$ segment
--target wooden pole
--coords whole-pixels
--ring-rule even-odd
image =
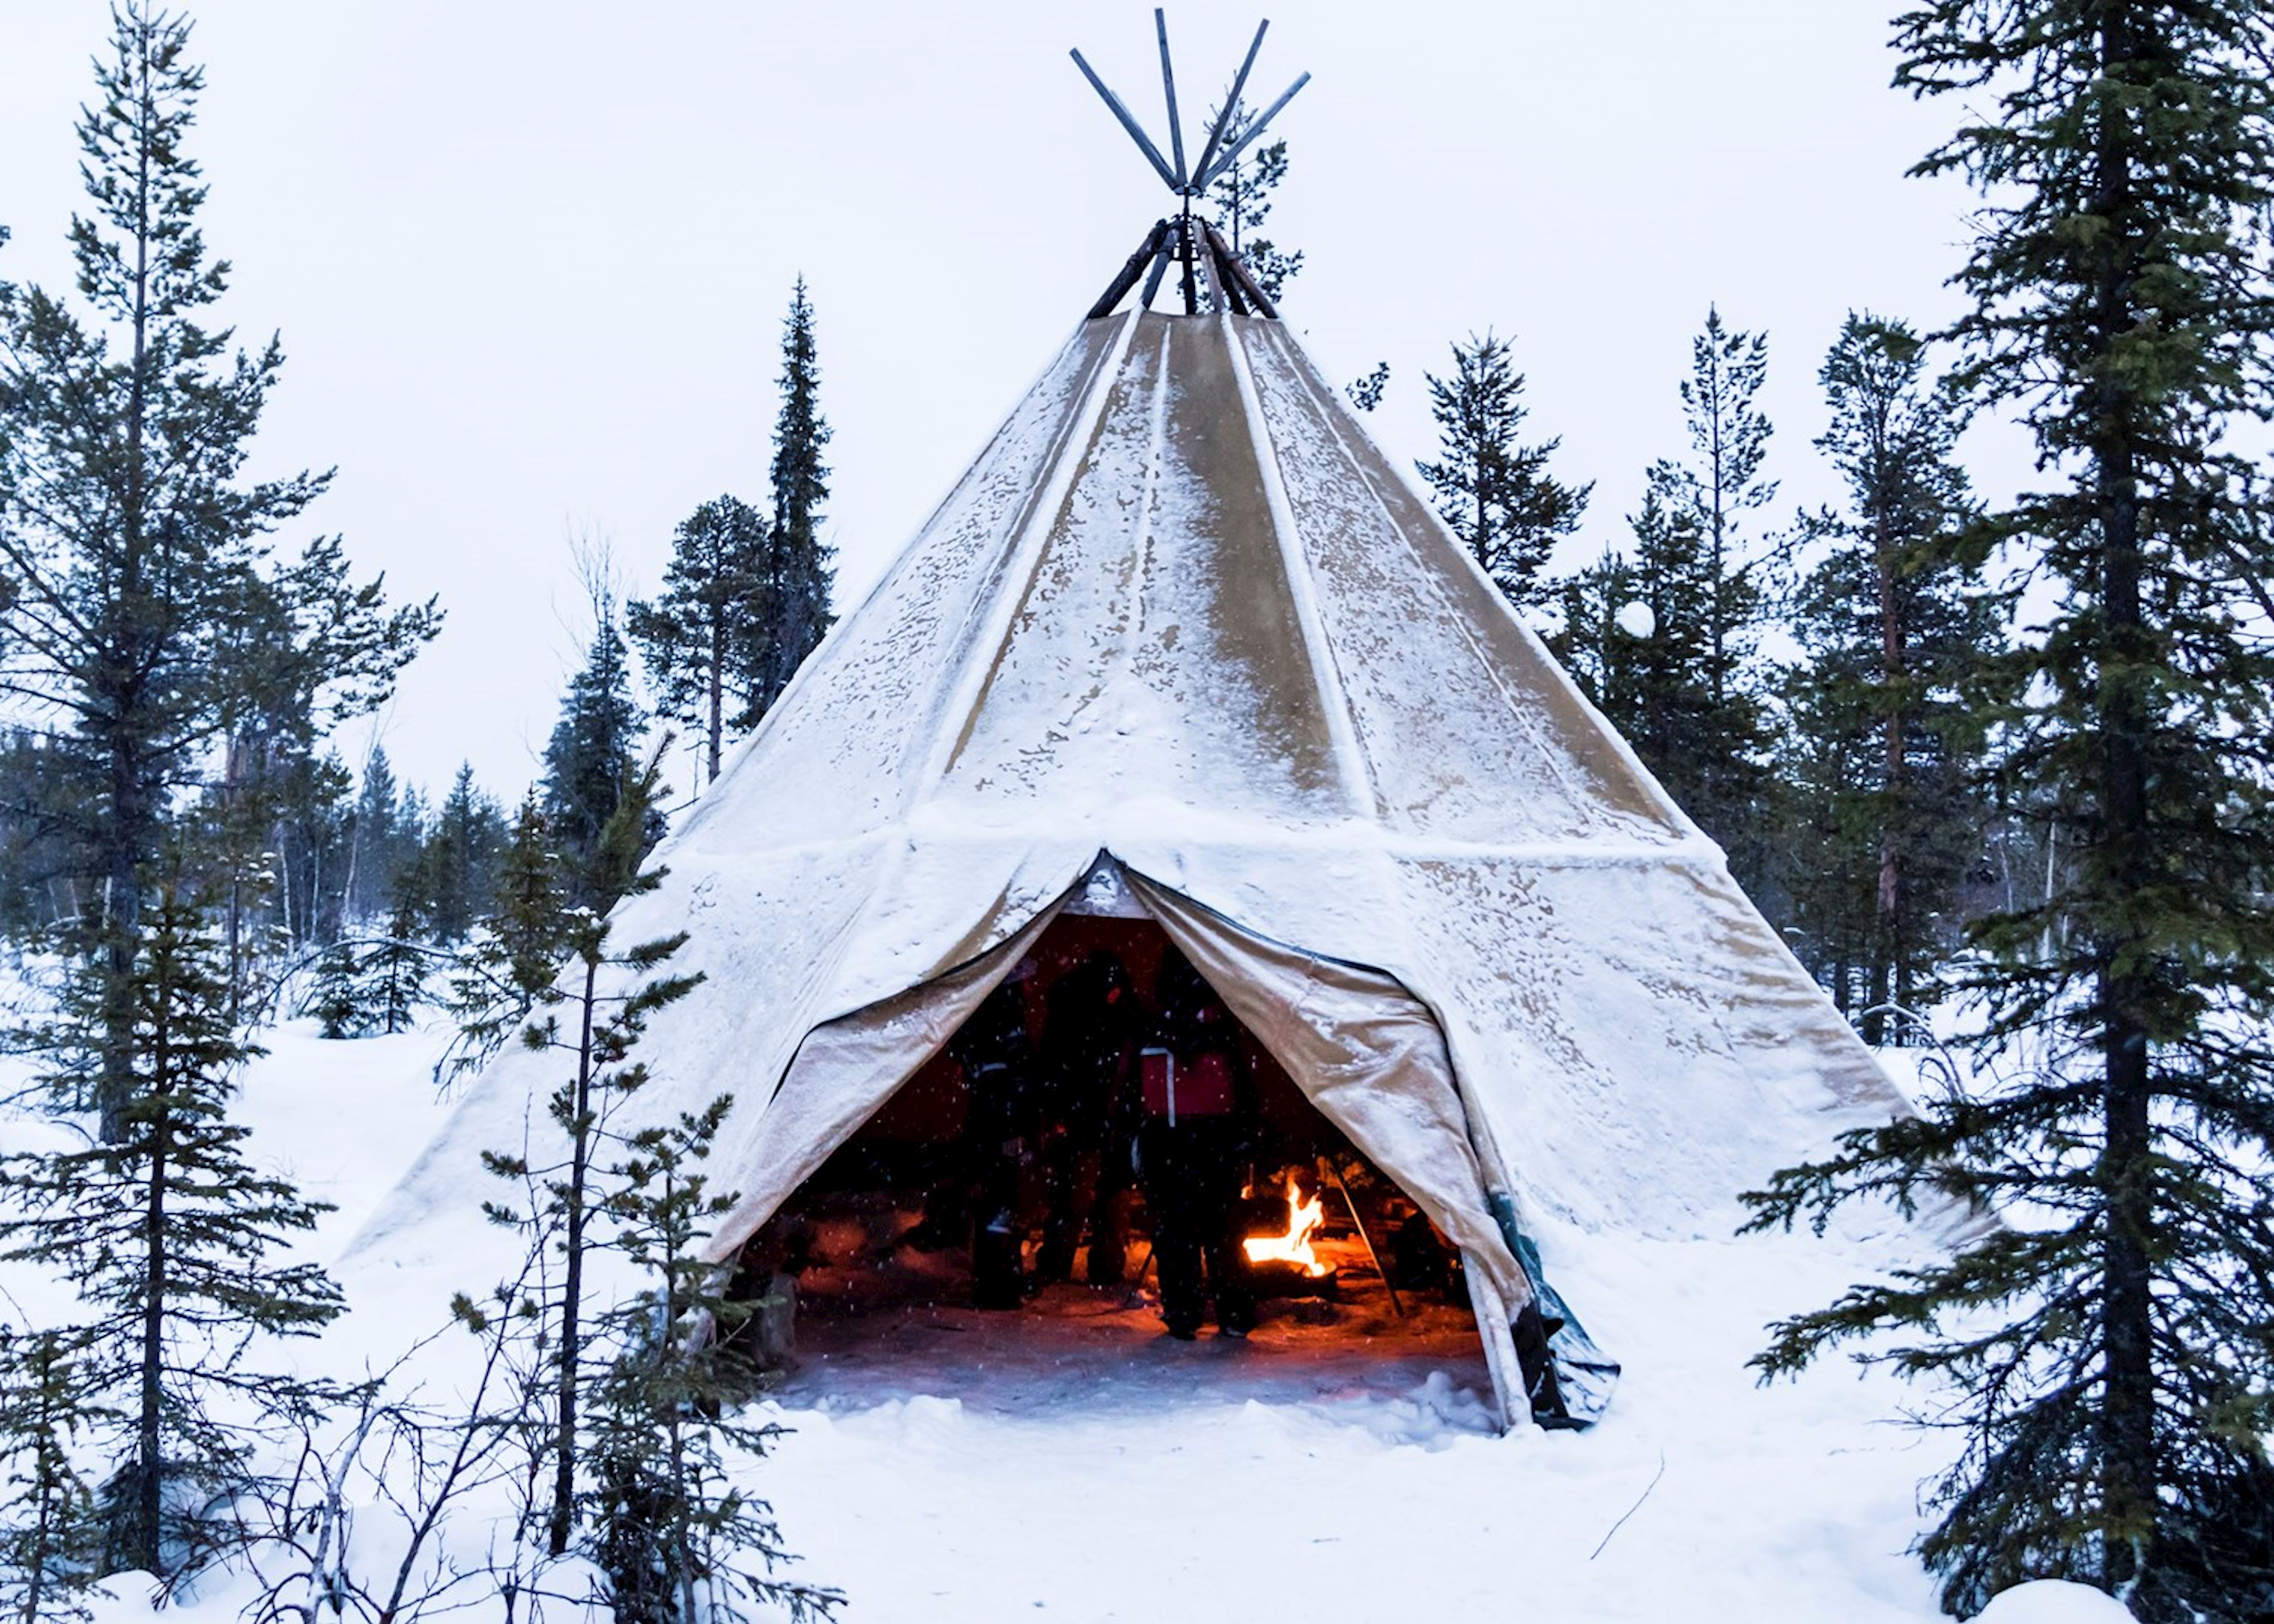
[[[1329,1158],[1322,1156],[1318,1159],[1318,1166],[1341,1193],[1360,1239],[1382,1280],[1393,1311],[1399,1318],[1405,1317],[1389,1272],[1384,1265],[1372,1242],[1354,1200]]]
[[[1109,315],[1133,285],[1159,251],[1170,230],[1169,222],[1164,219],[1156,224],[1140,248],[1133,253],[1089,311],[1087,319],[1094,320]]]
[[[1236,280],[1248,301],[1264,316],[1276,320],[1278,316],[1275,305],[1266,295],[1236,253],[1226,244],[1212,224],[1202,222],[1202,228],[1206,233],[1212,251],[1224,261],[1231,276]]]

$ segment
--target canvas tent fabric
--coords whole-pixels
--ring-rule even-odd
[[[1277,321],[1130,312],[1084,322],[866,600],[839,625],[663,848],[664,884],[621,910],[617,940],[688,932],[674,967],[703,971],[703,985],[655,1017],[644,1052],[657,1079],[629,1109],[656,1116],[732,1093],[714,1176],[746,1194],[726,1232],[749,1233],[783,1195],[784,1167],[809,1165],[860,1125],[866,1093],[896,1085],[945,1039],[950,987],[976,985],[1108,856],[1173,914],[1176,898],[1253,941],[1379,975],[1434,1023],[1457,1097],[1408,1119],[1321,1103],[1385,1169],[1469,1159],[1468,1210],[1519,1217],[1553,1271],[1557,1229],[1728,1234],[1736,1192],[1905,1102],[1730,877],[1721,852],[1677,810],[1384,457]],[[375,1222],[369,1243],[416,1251],[424,1212],[478,1199],[479,1150],[518,1144],[549,1076],[541,1056],[501,1056]],[[866,1011],[870,1090],[820,1100],[783,1087],[809,1036]],[[1522,1278],[1480,1236],[1475,1272],[1515,1306]]]

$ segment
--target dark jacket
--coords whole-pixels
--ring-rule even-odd
[[[1089,954],[1050,988],[1040,1069],[1043,1115],[1052,1125],[1084,1132],[1107,1118],[1123,1091],[1132,1055],[1148,1019],[1125,965],[1113,953],[1100,948]]]

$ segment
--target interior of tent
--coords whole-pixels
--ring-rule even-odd
[[[1254,1120],[1239,1168],[1241,1266],[1254,1297],[1254,1342],[1281,1383],[1306,1369],[1319,1382],[1408,1381],[1419,1371],[1486,1391],[1503,1423],[1525,1390],[1510,1327],[1533,1295],[1489,1207],[1442,1035],[1427,1009],[1389,976],[1258,939],[1208,910],[1103,859],[1086,880],[993,951],[956,971],[810,1033],[783,1080],[769,1117],[831,1122],[776,1201],[731,1220],[713,1253],[739,1265],[749,1291],[774,1305],[751,1332],[753,1358],[772,1366],[922,1359],[940,1337],[983,1337],[996,1363],[1023,1357],[1058,1372],[1107,1379],[1163,1333],[1158,1234],[1147,1175],[1129,1167],[1133,1133],[1103,1129],[1051,1144],[1047,1109],[1016,1150],[1015,1243],[1024,1289],[1013,1303],[989,1302],[974,1164],[997,1156],[992,1130],[975,1135],[969,1049],[957,1039],[983,1008],[1015,1002],[1037,1065],[1057,1047],[1050,1021],[1086,1018],[1058,993],[1110,955],[1137,999],[1154,999],[1170,958],[1186,959],[1238,1020]],[[1107,1123],[1109,1101],[1091,1100],[1093,1123]],[[936,1374],[953,1389],[956,1359]]]

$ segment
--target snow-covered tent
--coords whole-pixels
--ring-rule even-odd
[[[643,1050],[657,1077],[636,1104],[656,1116],[732,1092],[715,1177],[742,1194],[713,1250],[729,1256],[939,1047],[1059,910],[1150,913],[1208,977],[1314,1105],[1459,1244],[1507,1416],[1525,1413],[1508,1330],[1559,1229],[1726,1233],[1731,1195],[1903,1100],[1729,875],[1721,853],[1676,808],[1364,432],[1279,322],[1266,316],[1127,311],[1085,321],[874,590],[836,629],[658,856],[668,879],[624,908],[617,940],[689,932],[674,967],[703,971],[703,985],[658,1016]],[[490,1069],[374,1227],[404,1246],[410,1214],[477,1199],[478,1150],[516,1143],[544,1062],[516,1052]]]

